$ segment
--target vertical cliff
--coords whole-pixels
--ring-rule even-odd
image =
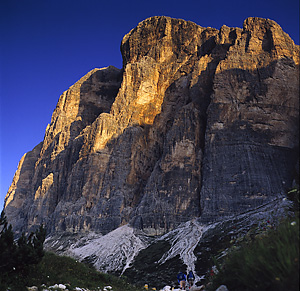
[[[112,67],[92,70],[61,96],[45,134],[44,141],[22,159],[5,200],[6,213],[16,231],[26,231],[41,223],[46,224],[49,232],[75,232],[95,231],[105,234],[128,223],[150,235],[159,235],[175,228],[182,222],[198,217],[207,222],[221,217],[244,212],[271,201],[291,186],[296,162],[299,157],[299,49],[278,24],[271,20],[256,18],[247,18],[242,28],[231,28],[224,26],[219,30],[212,28],[203,28],[191,22],[167,17],[152,17],[142,22],[124,37],[121,44],[123,63],[122,71]]]
[[[276,23],[270,20],[254,18],[249,18],[244,23],[243,31],[233,30],[223,26],[220,31],[220,42],[228,45],[228,51],[225,58],[219,62],[214,78],[213,92],[207,114],[207,121],[205,147],[205,153],[202,170],[203,176],[201,194],[202,218],[207,222],[219,216],[235,214],[252,209],[265,203],[277,196],[282,195],[291,184],[295,174],[295,163],[297,159],[299,144],[299,49],[294,47],[292,42]],[[234,37],[234,41],[230,40],[230,35]]]

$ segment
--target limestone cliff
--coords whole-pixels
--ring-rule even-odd
[[[43,142],[22,158],[5,201],[5,211],[16,232],[27,231],[43,222],[50,233],[59,232],[80,232],[93,231],[105,234],[122,225],[129,224],[149,235],[160,235],[177,227],[180,223],[198,217],[207,222],[229,215],[242,213],[271,201],[290,187],[295,175],[294,170],[299,154],[299,49],[285,32],[272,20],[257,18],[247,18],[242,28],[203,28],[191,22],[167,17],[152,17],[140,23],[123,38],[121,45],[123,60],[123,70],[112,67],[93,70],[62,94],[52,117],[51,123],[47,128]]]

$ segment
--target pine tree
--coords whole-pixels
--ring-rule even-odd
[[[14,236],[11,225],[8,226],[7,220],[5,216],[4,211],[1,212],[0,221],[0,273],[3,274],[9,272],[13,270],[14,264],[12,258],[14,255],[16,251],[16,246],[14,242]]]
[[[25,279],[30,266],[38,264],[44,255],[43,243],[44,243],[46,235],[46,231],[42,224],[35,232],[30,233],[28,237],[23,233],[15,242],[14,238],[14,234],[12,230],[12,226],[8,224],[4,211],[2,211],[0,218],[0,275],[1,273],[0,282],[0,288],[9,284],[15,284],[17,280],[22,281]]]

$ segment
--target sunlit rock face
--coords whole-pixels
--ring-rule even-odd
[[[267,203],[290,187],[294,176],[294,168],[298,157],[299,103],[299,48],[274,21],[257,18],[247,18],[242,28],[231,28],[224,26],[219,30],[212,28],[203,28],[191,22],[165,17],[152,17],[140,23],[123,38],[121,45],[123,60],[123,70],[112,67],[93,70],[62,94],[46,131],[44,141],[22,159],[6,198],[5,205],[6,214],[17,232],[27,231],[42,223],[46,224],[49,233],[60,232],[81,232],[94,231],[106,234],[122,225],[129,224],[149,235],[161,235],[177,227],[181,223],[198,217],[207,223],[222,217],[247,211]]]

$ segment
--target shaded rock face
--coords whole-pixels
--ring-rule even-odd
[[[241,213],[267,203],[290,187],[293,179],[299,144],[299,48],[274,21],[257,18],[247,18],[242,28],[231,28],[224,26],[219,30],[212,28],[203,28],[191,22],[165,17],[152,17],[142,22],[125,36],[121,44],[123,59],[123,70],[112,67],[93,70],[62,94],[46,131],[44,141],[31,152],[26,154],[21,161],[5,200],[6,215],[16,232],[27,231],[42,223],[46,224],[49,232],[78,232],[95,231],[105,234],[128,223],[150,235],[161,235],[175,228],[181,223],[197,217],[207,223],[225,216]]]

